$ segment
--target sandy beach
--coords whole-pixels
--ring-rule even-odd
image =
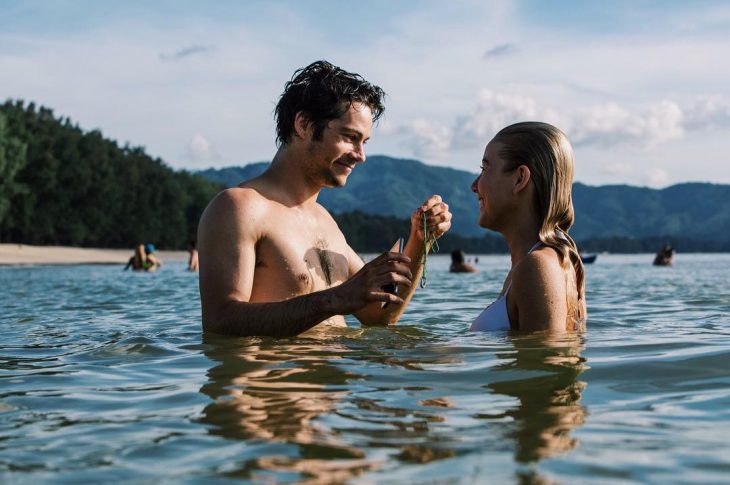
[[[125,264],[133,253],[133,249],[114,249],[82,248],[59,246],[36,246],[20,244],[0,244],[0,265],[42,265],[73,264]],[[187,251],[157,251],[156,254],[164,261],[176,261],[187,260]]]

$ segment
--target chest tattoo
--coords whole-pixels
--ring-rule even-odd
[[[324,278],[328,286],[331,286],[332,282],[332,271],[333,269],[331,260],[328,256],[327,243],[323,238],[318,238],[315,249],[321,267],[323,272]]]

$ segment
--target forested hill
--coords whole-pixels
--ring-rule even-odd
[[[666,235],[708,241],[730,241],[730,185],[703,183],[685,183],[668,187],[660,190],[622,185],[602,186],[595,187],[578,184],[574,184],[574,203],[576,210],[576,223],[574,233],[578,238],[619,236],[636,238]]]
[[[152,242],[163,248],[183,248],[195,235],[201,212],[221,186],[190,173],[170,169],[159,159],[152,158],[140,147],[118,146],[116,142],[104,138],[99,131],[84,132],[67,118],[59,119],[48,109],[9,100],[0,106],[0,242],[109,247],[131,247],[138,242]]]
[[[574,204],[576,212],[576,222],[571,234],[578,240],[615,237],[642,238],[670,236],[698,240],[721,242],[730,241],[730,186],[705,183],[685,183],[659,190],[642,187],[619,185],[597,187],[576,183],[574,187]],[[346,188],[324,190],[319,200],[326,207],[337,214],[358,210],[368,214],[384,215],[406,218],[429,194],[438,193],[444,197],[454,215],[453,231],[470,236],[477,236],[485,233],[476,224],[478,211],[476,199],[469,186],[477,174],[449,168],[430,166],[417,161],[370,155],[364,164],[358,166],[349,177]],[[245,166],[202,171],[200,175],[228,186],[232,186],[261,173],[266,167],[267,163],[256,163]]]

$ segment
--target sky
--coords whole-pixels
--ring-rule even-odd
[[[590,185],[627,184],[660,188],[687,180],[730,184],[730,1],[614,0],[609,2],[517,0],[473,1],[408,0],[328,1],[164,1],[0,0],[0,100],[21,99],[51,108],[57,116],[67,116],[85,130],[97,129],[119,143],[142,147],[174,168],[197,169],[238,165],[271,159],[276,151],[273,110],[284,86],[295,70],[321,58],[361,75],[387,92],[386,111],[367,144],[367,155],[381,154],[477,172],[485,145],[499,129],[517,121],[536,120],[552,123],[565,131],[575,148],[576,180]]]

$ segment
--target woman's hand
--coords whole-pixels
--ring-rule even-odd
[[[425,238],[423,231],[423,215],[426,214],[426,225],[429,236],[435,238],[439,238],[449,230],[451,226],[452,215],[449,211],[448,204],[444,203],[439,195],[432,195],[419,207],[411,214],[411,236],[422,242]]]

